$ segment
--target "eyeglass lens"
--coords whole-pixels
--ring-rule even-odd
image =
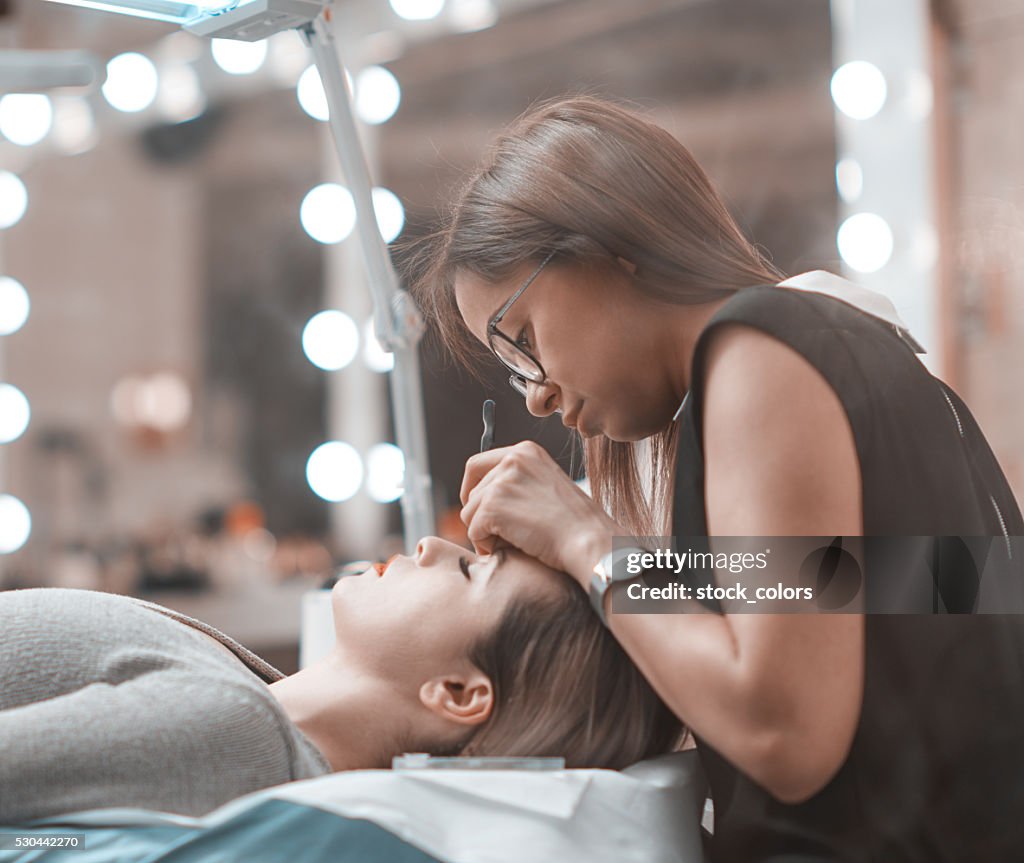
[[[538,382],[542,381],[544,376],[543,372],[535,360],[512,342],[501,336],[501,334],[497,334],[490,339],[492,350],[507,367],[521,377]]]

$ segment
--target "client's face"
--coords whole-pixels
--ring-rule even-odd
[[[358,660],[359,665],[389,678],[408,679],[411,683],[465,662],[470,646],[496,626],[512,598],[555,594],[557,573],[515,549],[503,549],[492,555],[479,555],[433,536],[421,539],[414,557],[400,556],[393,559],[382,575],[373,567],[361,575],[341,578],[333,590],[332,602],[336,637],[345,654]]]

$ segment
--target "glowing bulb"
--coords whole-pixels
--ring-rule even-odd
[[[20,146],[31,146],[44,139],[51,129],[53,118],[53,110],[51,102],[47,96],[39,94],[25,94],[15,93],[0,97],[0,132],[11,142]]]
[[[449,16],[456,29],[462,32],[474,32],[486,29],[496,25],[498,18],[498,12],[492,0],[452,0]]]
[[[832,77],[830,87],[833,100],[837,107],[850,118],[861,120],[867,119],[879,113],[886,100],[887,88],[885,77],[877,67],[865,61],[852,61],[839,67]]]
[[[98,140],[93,114],[88,102],[82,97],[66,97],[54,101],[54,122],[51,136],[56,146],[69,155],[81,154],[94,147]]]
[[[211,50],[214,61],[223,71],[233,75],[242,75],[251,74],[259,70],[266,59],[268,50],[267,41],[246,42],[227,39],[213,38],[211,42]]]
[[[307,114],[317,120],[326,122],[329,118],[329,106],[319,73],[315,65],[311,65],[299,76],[296,93],[300,105]],[[353,90],[353,83],[347,70],[344,70],[344,77],[347,91],[350,97]]]
[[[907,76],[905,105],[910,117],[915,120],[924,120],[932,113],[934,100],[934,90],[931,77],[926,73],[920,70],[914,70]]]
[[[438,17],[444,6],[444,0],[390,0],[391,7],[398,16],[406,20],[428,20]]]
[[[909,250],[910,258],[916,268],[923,270],[929,270],[935,266],[938,260],[939,252],[939,242],[935,227],[929,223],[919,224],[912,233]]]
[[[300,209],[300,221],[308,235],[319,242],[326,244],[333,244],[341,242],[349,236],[355,226],[356,214],[354,202],[350,192],[339,184],[327,183],[313,188],[303,199]]]
[[[273,35],[269,40],[268,69],[274,80],[282,86],[289,87],[296,86],[302,73],[306,70],[310,63],[309,50],[295,30],[285,30]]]
[[[10,443],[20,437],[28,426],[31,414],[28,400],[18,388],[6,383],[0,383],[0,444]]]
[[[395,114],[401,101],[401,88],[395,76],[385,68],[380,66],[369,66],[359,73],[356,80],[356,111],[363,121],[370,124],[380,124],[385,122]]]
[[[273,535],[264,528],[255,528],[246,532],[242,538],[242,549],[252,559],[260,563],[269,563],[272,559],[276,550],[277,544]]]
[[[355,495],[362,483],[364,470],[361,458],[355,449],[349,444],[339,441],[331,441],[318,446],[309,457],[306,468],[306,476],[309,486],[319,497],[330,502],[339,502],[347,500]]]
[[[367,475],[366,486],[371,499],[381,503],[393,502],[402,496],[405,472],[405,462],[403,452],[396,446],[389,443],[381,443],[372,447],[367,457]]]
[[[394,366],[394,354],[384,350],[375,333],[374,321],[371,317],[364,327],[364,339],[363,360],[369,369],[376,372],[383,373],[391,371]]]
[[[358,351],[359,337],[356,325],[348,315],[338,310],[327,310],[316,314],[307,322],[302,335],[303,350],[310,362],[319,368],[329,371],[335,371],[343,368],[350,364]]]
[[[844,261],[853,269],[863,273],[872,273],[882,268],[890,259],[893,249],[893,235],[888,223],[881,217],[872,213],[860,213],[850,217],[843,222],[837,233],[837,246]]]
[[[861,196],[863,188],[863,173],[859,162],[852,158],[847,157],[840,160],[836,166],[836,181],[837,189],[842,199],[849,204],[855,201]]]
[[[168,433],[185,426],[191,414],[192,398],[187,382],[178,374],[171,372],[160,372],[147,377],[129,376],[118,382],[111,394],[111,409],[116,421],[128,427],[141,427]]]
[[[191,412],[192,398],[187,384],[179,375],[168,372],[153,374],[137,391],[136,411],[141,424],[166,433],[182,427],[186,424]]]
[[[8,171],[0,170],[0,229],[10,228],[21,220],[27,208],[28,202],[27,190],[19,177]]]
[[[203,56],[205,40],[185,31],[176,31],[165,37],[157,44],[154,52],[161,62],[168,62],[174,64],[184,64],[196,62]]]
[[[30,535],[32,523],[29,511],[19,499],[9,494],[0,494],[0,554],[8,554],[16,551],[24,545]]]
[[[0,336],[10,335],[18,331],[24,324],[28,317],[30,310],[30,301],[27,293],[21,283],[11,277],[3,276],[0,279]]]
[[[196,118],[205,110],[206,102],[198,75],[190,64],[177,64],[165,68],[161,77],[157,99],[157,106],[164,117],[173,122],[180,123]]]
[[[147,57],[137,53],[125,53],[115,57],[107,64],[107,78],[102,87],[102,93],[111,106],[122,112],[140,112],[150,106],[156,97],[159,83],[156,67]]]
[[[396,239],[403,229],[405,220],[404,208],[398,197],[388,189],[377,187],[372,190],[372,199],[379,230],[385,242],[389,243]]]
[[[315,65],[311,65],[300,75],[296,90],[299,103],[303,110],[311,117],[320,121],[327,121],[329,117],[329,110],[326,96],[319,73]]]

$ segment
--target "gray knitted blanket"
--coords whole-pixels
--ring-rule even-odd
[[[12,825],[42,817],[96,808],[136,807],[189,815],[201,815],[232,799],[261,788],[331,772],[323,756],[288,718],[266,685],[284,675],[214,628],[177,613],[133,598],[92,591],[42,588],[0,592],[0,825]],[[218,639],[236,654],[232,657],[200,634],[200,630]]]

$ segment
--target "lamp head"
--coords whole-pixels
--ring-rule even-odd
[[[196,0],[192,2],[180,2],[176,0],[49,0],[57,2],[176,24],[196,35],[244,41],[258,41],[283,30],[298,28],[308,24],[324,10],[330,0]]]

